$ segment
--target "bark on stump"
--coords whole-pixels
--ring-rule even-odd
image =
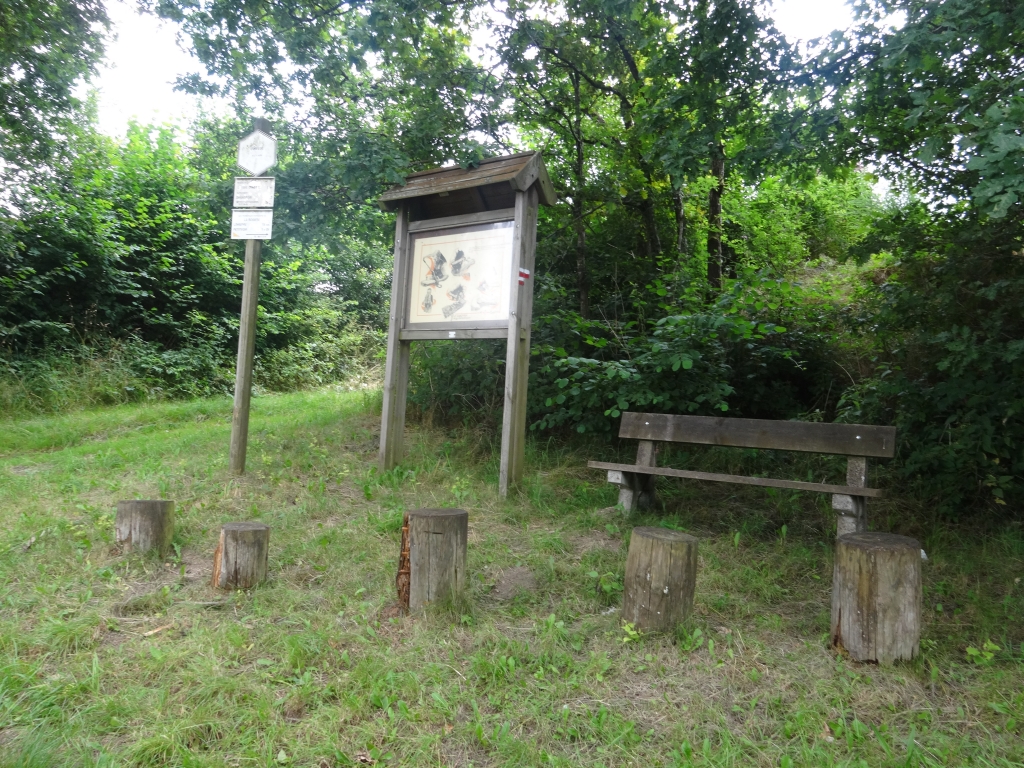
[[[913,659],[919,652],[922,606],[921,550],[919,542],[911,538],[892,534],[860,532],[843,535],[837,541],[834,571],[831,617],[831,634],[833,646],[845,649],[853,660],[890,664],[895,661]]]
[[[403,612],[409,612],[410,592],[410,565],[409,542],[409,514],[407,511],[403,517],[403,523],[401,531],[401,537],[398,572],[396,576],[396,588],[398,605]]]
[[[155,550],[163,554],[170,548],[174,529],[174,502],[166,500],[127,500],[118,502],[115,523],[116,543],[124,545],[126,549],[137,552]]]
[[[466,583],[468,520],[468,512],[460,509],[415,509],[408,513],[409,561],[409,610],[418,612],[428,605],[454,597],[464,592]]]
[[[260,583],[266,579],[268,568],[268,561],[270,528],[265,524],[253,522],[225,523],[221,529],[220,538],[214,557],[212,585],[216,588],[225,589],[247,589]]]
[[[671,631],[689,616],[693,603],[697,571],[698,539],[687,534],[662,528],[638,527],[632,531],[626,565],[622,615],[624,621],[632,623],[636,629],[647,631]]]

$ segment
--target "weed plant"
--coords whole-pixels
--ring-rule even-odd
[[[905,499],[871,502],[876,527],[920,536],[926,550],[924,635],[919,658],[887,668],[855,663],[827,648],[834,526],[826,497],[673,481],[658,484],[660,508],[628,518],[614,507],[615,491],[585,460],[613,457],[615,446],[532,442],[522,487],[507,500],[498,498],[495,436],[479,429],[410,428],[406,461],[397,471],[376,472],[380,392],[335,388],[254,399],[247,475],[235,479],[226,472],[231,403],[227,398],[129,405],[3,423],[0,446],[0,766],[515,766],[858,766],[1019,765],[1024,758],[1024,530],[1011,524],[981,529],[935,522]],[[646,635],[622,623],[617,610],[630,528],[644,524],[687,530],[701,539],[695,614],[672,635]],[[468,596],[418,618],[397,615],[393,596],[402,511],[421,506],[459,506],[470,511]],[[272,526],[269,581],[249,592],[218,592],[209,585],[218,526],[225,521],[258,519]],[[175,546],[164,558],[123,554],[111,540],[116,500],[159,497],[177,501]],[[692,451],[662,454],[667,463],[777,472],[820,480],[843,469],[830,460]]]

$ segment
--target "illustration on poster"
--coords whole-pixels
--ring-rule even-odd
[[[417,268],[413,276],[409,307],[410,323],[448,321],[497,321],[507,319],[509,282],[511,265],[511,227],[490,225],[486,228],[476,228],[418,237],[414,249]]]

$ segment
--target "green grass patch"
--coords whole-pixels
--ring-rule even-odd
[[[1024,535],[1018,525],[980,533],[937,524],[911,526],[905,500],[879,502],[870,513],[879,526],[921,537],[930,558],[924,566],[927,622],[920,659],[886,669],[852,663],[827,649],[833,535],[826,501],[809,494],[774,496],[761,490],[668,481],[658,487],[664,508],[629,520],[613,508],[616,493],[585,462],[610,447],[531,443],[525,482],[512,499],[498,499],[494,435],[412,427],[406,464],[389,473],[376,472],[380,393],[331,389],[254,399],[247,476],[233,479],[226,471],[231,405],[227,399],[122,406],[64,416],[5,422],[0,435],[0,766],[234,766],[456,765],[845,766],[1018,765],[1024,758]],[[639,524],[666,525],[700,536],[701,560],[694,617],[671,636],[642,636],[624,629],[617,614],[629,529]],[[401,517],[407,508],[461,505],[470,511],[470,591],[466,599],[416,619],[391,616]],[[271,525],[270,581],[251,592],[220,593],[209,586],[217,529],[222,522],[251,519]],[[165,497],[178,502],[174,552],[164,559],[125,555],[114,546],[112,524],[117,499]]]

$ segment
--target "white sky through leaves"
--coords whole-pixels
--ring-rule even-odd
[[[108,11],[116,38],[108,43],[106,66],[101,69],[93,84],[99,91],[99,127],[103,133],[114,136],[123,135],[130,119],[134,117],[143,123],[184,122],[198,114],[198,104],[195,97],[173,90],[173,82],[179,76],[198,70],[199,63],[178,45],[175,25],[152,16],[137,14],[134,3],[121,0],[108,0]],[[837,28],[844,29],[852,23],[852,13],[843,0],[779,0],[770,11],[779,29],[791,40],[806,40],[825,35]],[[210,111],[221,111],[208,99],[205,108]]]

